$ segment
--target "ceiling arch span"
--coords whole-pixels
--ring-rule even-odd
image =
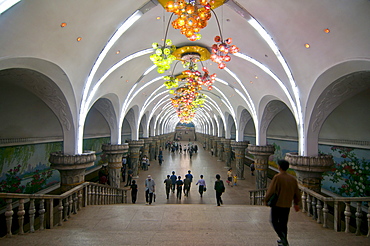
[[[321,129],[326,119],[333,111],[337,107],[346,100],[355,95],[370,88],[370,71],[361,71],[348,74],[338,79],[325,88],[325,90],[321,93],[319,97],[315,102],[311,115],[308,117],[309,121],[307,125],[307,142],[306,146],[307,148],[306,152],[308,156],[316,156],[318,153],[318,137]]]

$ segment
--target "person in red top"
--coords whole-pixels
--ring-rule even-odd
[[[297,182],[296,178],[290,175],[286,172],[289,167],[289,162],[285,160],[278,160],[279,169],[279,173],[274,176],[268,189],[264,201],[266,205],[267,205],[270,198],[275,194],[277,195],[277,200],[275,204],[271,205],[271,222],[274,229],[277,234],[280,238],[278,241],[279,245],[283,245],[285,246],[289,245],[287,238],[287,225],[289,216],[290,208],[292,205],[292,201],[294,201],[294,207],[296,212],[298,212],[300,208],[299,205],[301,202],[301,194]]]

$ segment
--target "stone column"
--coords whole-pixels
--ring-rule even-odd
[[[218,153],[219,155],[218,150],[220,143],[220,141],[218,137],[215,137],[213,143],[214,141],[214,153],[215,157],[217,157],[219,156]]]
[[[312,190],[319,193],[321,192],[321,187],[322,173],[330,170],[334,165],[333,157],[330,155],[321,155],[313,157],[303,156],[299,156],[298,153],[287,153],[285,158],[290,164],[290,168],[296,171],[297,179],[299,184]]]
[[[229,139],[223,139],[222,141],[224,148],[224,154],[223,156],[227,167],[231,167],[231,140]]]
[[[133,176],[138,176],[138,169],[140,161],[139,159],[140,157],[140,149],[144,144],[144,140],[130,140],[129,143],[129,148],[131,163],[132,168],[133,172]]]
[[[120,145],[102,144],[102,149],[105,154],[107,154],[108,160],[109,180],[110,186],[117,187],[115,188],[120,188],[120,186],[122,174],[121,170],[122,166],[122,159],[123,155],[127,153],[129,147],[127,143]]]
[[[273,154],[274,154],[275,148],[273,145],[262,146],[258,146],[250,144],[248,146],[248,150],[250,154],[254,155],[254,163],[256,171],[256,189],[262,189],[267,188],[267,178],[268,164],[269,156]]]
[[[147,138],[143,138],[144,142],[143,153],[143,155],[148,156],[146,157],[150,158],[149,149],[150,151],[150,144],[151,140]]]
[[[217,146],[217,150],[218,154],[217,152],[218,156],[217,154],[218,158],[218,161],[222,161],[223,159],[223,142],[221,142],[225,139],[221,137],[218,139]]]
[[[156,142],[155,155],[154,159],[156,160],[159,153],[159,150],[161,146],[160,144],[161,142],[161,137],[159,136],[158,135],[155,139]]]
[[[60,174],[61,182],[61,192],[63,193],[86,181],[85,180],[85,171],[87,167],[93,166],[96,159],[95,152],[90,152],[79,155],[66,155],[61,152],[50,153],[49,161],[51,164],[51,168],[58,170]]]
[[[237,142],[234,140],[231,141],[231,146],[235,151],[236,170],[236,172],[238,179],[244,180],[245,179],[244,174],[244,165],[245,155],[245,151],[248,145],[248,142]]]
[[[150,149],[149,153],[150,151],[150,156],[149,160],[152,161],[155,159],[155,144],[156,146],[155,142],[156,144],[154,137],[151,137],[150,139],[150,143],[149,147]]]
[[[212,139],[211,141],[212,137],[213,136],[208,135],[207,137],[207,141],[206,150],[210,151],[210,150],[212,146]]]

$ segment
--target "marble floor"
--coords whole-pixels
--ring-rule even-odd
[[[152,161],[148,171],[141,171],[137,180],[139,187],[137,204],[94,206],[89,206],[81,210],[77,215],[73,215],[63,226],[20,236],[16,235],[11,238],[0,238],[0,245],[22,246],[27,245],[50,245],[54,246],[93,245],[235,245],[252,245],[271,246],[276,245],[277,237],[269,222],[269,208],[261,206],[249,206],[248,189],[254,189],[254,176],[251,176],[249,170],[245,170],[245,180],[239,180],[236,186],[228,186],[223,196],[224,205],[216,207],[215,194],[213,186],[217,172],[225,181],[227,169],[224,162],[219,161],[207,151],[201,150],[190,160],[188,155],[171,153],[164,151],[164,163],[160,167],[156,161]],[[370,245],[370,238],[339,232],[324,228],[301,212],[296,213],[292,210],[290,216],[288,238],[291,246]],[[188,197],[183,197],[179,201],[171,192],[170,199],[166,199],[163,182],[167,175],[174,171],[177,175],[184,176],[190,169],[196,181],[201,173],[204,176],[209,188],[201,199],[194,182]],[[144,181],[148,174],[152,175],[156,183],[156,201],[151,205],[145,205],[144,190]]]

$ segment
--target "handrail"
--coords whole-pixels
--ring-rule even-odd
[[[60,195],[36,194],[2,193],[0,193],[0,198],[4,198],[6,201],[6,212],[5,210],[6,226],[7,230],[6,234],[7,238],[12,236],[12,225],[17,224],[12,222],[18,220],[18,228],[15,230],[20,234],[24,234],[24,224],[29,222],[29,232],[34,232],[36,226],[40,230],[47,228],[53,228],[54,225],[62,226],[64,221],[66,221],[70,218],[72,214],[77,214],[80,209],[89,205],[99,205],[123,203],[127,203],[127,194],[128,188],[124,188],[122,189],[90,182],[85,182],[67,191]],[[25,209],[25,204],[29,204],[27,212]],[[17,208],[15,212],[12,208],[15,204]],[[13,218],[14,213],[16,212],[17,218]],[[34,223],[36,218],[38,218],[38,223]],[[18,200],[14,203],[13,199]],[[26,212],[28,215],[25,219]]]
[[[299,188],[302,193],[302,212],[307,213],[307,216],[311,217],[317,221],[317,223],[322,223],[324,228],[328,228],[328,220],[329,212],[332,212],[334,217],[334,222],[333,229],[336,231],[341,231],[342,221],[343,214],[345,225],[344,230],[347,234],[352,230],[350,226],[355,227],[355,235],[361,235],[361,228],[365,226],[362,219],[363,217],[367,218],[367,237],[370,237],[370,197],[328,197],[318,193],[303,186],[299,185]],[[250,190],[250,205],[263,205],[265,196],[267,189],[258,189],[256,190]],[[353,221],[352,215],[354,215],[355,225],[351,225],[351,218]],[[366,207],[364,203],[368,202]]]

